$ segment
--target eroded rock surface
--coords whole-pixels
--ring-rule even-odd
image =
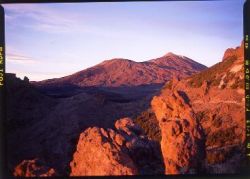
[[[88,129],[80,135],[80,138],[77,146],[77,150],[70,165],[71,167],[71,176],[95,176],[118,175],[134,175],[138,173],[135,165],[122,146],[121,146],[124,142],[124,138],[120,135],[116,133],[112,130],[105,130],[101,128],[94,127]]]
[[[245,125],[244,106],[245,102],[244,95],[244,81],[243,44],[239,47],[228,49],[225,53],[222,61],[207,69],[186,79],[177,80],[173,80],[167,83],[162,90],[160,95],[153,100],[153,108],[158,120],[161,125],[162,135],[164,135],[169,127],[170,132],[166,135],[171,136],[171,131],[175,135],[179,135],[180,131],[183,131],[183,120],[178,120],[181,119],[190,118],[197,119],[204,131],[206,137],[205,148],[206,153],[205,164],[206,173],[239,173],[244,166],[245,154]],[[168,118],[173,118],[177,118],[174,122]],[[165,150],[165,153],[163,149],[163,155],[168,155]],[[165,128],[163,123],[169,123]],[[175,150],[173,149],[169,150],[170,152]],[[164,140],[162,136],[162,144]]]
[[[146,169],[153,166],[155,171],[159,172],[160,167],[155,167],[161,165],[153,160],[159,155],[155,146],[154,142],[150,141],[143,135],[143,131],[129,118],[125,118],[117,121],[115,124],[116,130],[109,129],[97,128],[98,127],[89,128],[82,133],[81,134],[78,142],[76,151],[70,164],[71,168],[71,176],[90,176],[125,175],[138,175],[144,173],[146,173]],[[158,171],[155,169],[158,168]]]
[[[179,174],[196,173],[200,171],[204,165],[205,151],[205,139],[203,131],[201,126],[198,122],[195,116],[190,104],[188,103],[188,99],[184,92],[169,90],[167,94],[163,94],[154,98],[152,101],[152,107],[155,112],[158,121],[161,129],[162,138],[161,143],[161,148],[164,160],[165,166],[165,174]]]

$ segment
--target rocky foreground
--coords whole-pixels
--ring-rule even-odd
[[[152,108],[160,127],[161,135],[161,147],[164,158],[165,167],[166,167],[165,173],[190,173],[190,169],[194,172],[217,173],[221,174],[226,173],[241,173],[245,160],[245,117],[244,80],[244,66],[243,45],[234,49],[230,48],[224,53],[223,61],[197,74],[182,80],[175,79],[165,85],[161,91],[160,95],[153,98],[151,102]],[[197,158],[203,159],[205,160],[196,160]],[[197,164],[194,160],[199,161]]]
[[[99,126],[93,122],[90,126],[81,127],[75,117],[70,117],[75,109],[71,106],[69,102],[88,105],[87,101],[91,102],[89,94],[82,94],[81,99],[74,96],[59,104],[57,112],[67,106],[69,120],[63,120],[61,114],[56,114],[58,120],[54,120],[55,113],[48,116],[52,124],[47,125],[46,117],[40,117],[46,121],[37,123],[55,127],[50,130],[42,130],[36,134],[37,139],[41,140],[41,145],[36,144],[32,155],[22,152],[22,157],[13,151],[12,153],[20,157],[18,162],[12,159],[9,165],[15,176],[95,176],[118,175],[187,174],[193,174],[208,173],[212,174],[233,173],[240,173],[244,163],[245,122],[244,109],[244,97],[243,46],[233,49],[227,49],[221,62],[199,73],[183,79],[175,78],[171,81],[167,82],[161,90],[150,102],[151,106],[136,118],[118,118],[107,126]],[[53,105],[58,105],[58,100],[45,96],[39,100],[44,103],[49,104],[47,109],[40,115],[46,115],[47,110],[53,109]],[[13,127],[13,119],[10,128],[14,132],[9,136],[14,138],[19,134],[24,134]],[[41,137],[44,131],[51,137]],[[10,141],[11,146],[18,145],[15,141]],[[57,125],[62,131],[55,133]],[[39,125],[34,125],[33,129],[36,130]],[[58,141],[50,142],[50,139],[57,139]],[[62,169],[67,169],[67,173],[63,173]],[[93,104],[90,110],[96,109]],[[61,137],[53,136],[61,133]],[[39,150],[39,156],[34,152]],[[107,103],[102,103],[103,108]],[[36,91],[32,91],[36,97]],[[63,121],[63,125],[57,122]],[[100,114],[99,120],[103,119]],[[40,150],[40,147],[47,150]],[[67,160],[63,159],[64,155]]]

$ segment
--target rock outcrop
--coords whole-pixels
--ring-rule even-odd
[[[143,131],[138,126],[134,124],[132,120],[128,118],[123,119],[119,120],[115,123],[116,130],[99,128],[95,127],[86,129],[80,136],[77,146],[76,152],[74,154],[73,159],[70,164],[71,170],[71,176],[105,176],[128,175],[138,175],[144,172],[147,167],[149,167],[149,163],[154,164],[155,156],[158,155],[154,145],[143,135]],[[151,161],[145,161],[145,157],[147,160],[150,157],[145,155],[151,155],[152,159]]]
[[[228,48],[225,52],[223,57],[223,61],[228,60],[226,59],[234,57],[237,58],[242,58],[244,55],[244,42],[243,40],[240,47],[232,48]]]
[[[165,166],[165,174],[188,174],[197,173],[201,170],[204,165],[205,151],[205,137],[202,128],[197,119],[188,100],[189,100],[185,93],[181,91],[177,91],[173,90],[168,90],[168,92],[156,97],[152,101],[152,108],[154,111],[159,122],[162,137],[161,142],[161,148],[164,160]]]
[[[35,160],[26,160],[22,161],[19,165],[18,164],[14,170],[13,175],[16,177],[46,177],[57,176],[56,172],[54,169],[47,166],[46,166],[45,162],[38,159],[33,159]]]
[[[134,163],[129,156],[124,150],[122,146],[125,140],[123,137],[112,130],[105,130],[101,128],[93,127],[95,128],[90,128],[80,135],[80,138],[77,146],[77,150],[70,165],[71,167],[71,176],[100,176],[121,175],[136,175],[138,172]]]
[[[244,97],[244,83],[243,44],[239,47],[233,48],[227,50],[222,61],[203,71],[186,79],[176,80],[167,83],[159,96],[154,98],[152,102],[153,109],[159,121],[162,137],[161,145],[164,158],[173,156],[179,152],[167,155],[172,151],[183,151],[181,146],[178,150],[174,149],[174,145],[169,144],[169,151],[164,147],[164,143],[168,143],[172,139],[177,143],[176,135],[180,135],[183,129],[185,118],[190,124],[190,121],[197,121],[202,127],[206,137],[205,146],[206,158],[204,159],[205,163],[205,169],[207,173],[239,173],[241,166],[236,167],[236,163],[240,164],[244,163],[245,134]],[[195,122],[188,130],[187,135],[193,129],[197,129]],[[177,160],[181,161],[185,156]],[[166,162],[166,174],[168,169]],[[191,136],[194,136],[191,132]]]
[[[128,150],[129,154],[136,165],[140,174],[142,175],[149,174],[147,175],[159,174],[163,174],[164,172],[164,165],[162,156],[159,144],[155,141],[151,140],[149,140],[149,138],[145,136],[144,132],[141,127],[136,124],[129,118],[124,118],[117,121],[116,120],[115,127],[117,131],[117,132],[121,134],[126,140],[126,147]]]

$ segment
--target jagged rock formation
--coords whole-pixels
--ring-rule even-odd
[[[147,169],[152,166],[155,165],[153,170],[158,167],[158,173],[160,170],[159,164],[155,164],[154,161],[158,154],[155,148],[154,143],[150,141],[143,135],[143,131],[129,118],[125,118],[117,121],[115,125],[116,130],[99,128],[95,127],[86,129],[81,135],[78,142],[76,151],[70,164],[71,168],[71,176],[92,176],[133,175],[137,175],[143,173]],[[152,159],[149,161],[145,160]]]
[[[202,129],[197,119],[196,118],[188,99],[183,91],[176,91],[172,89],[161,95],[153,98],[152,103],[152,108],[155,113],[160,126],[162,139],[161,140],[161,148],[164,160],[165,166],[165,174],[181,174],[196,173],[200,171],[204,165],[205,151],[205,137]]]
[[[25,160],[20,163],[20,164],[15,167],[13,174],[16,177],[48,177],[57,176],[57,175],[54,169],[49,167],[45,165],[45,162],[38,159],[33,159],[35,160]]]
[[[223,57],[223,61],[224,61],[233,57],[233,58],[237,58],[241,61],[243,60],[244,56],[244,42],[243,40],[240,47],[232,48],[230,48],[226,50]]]
[[[124,150],[121,146],[123,145],[124,139],[122,136],[116,133],[112,130],[107,131],[102,128],[98,128],[94,127],[95,128],[90,128],[80,135],[79,141],[77,145],[77,150],[70,165],[71,165],[71,176],[99,176],[122,175],[135,175],[138,173],[135,165],[127,153],[122,150]]]
[[[126,140],[126,148],[127,148],[132,159],[135,163],[138,169],[139,173],[144,175],[146,174],[150,175],[157,174],[163,174],[164,170],[164,165],[160,147],[157,142],[154,141],[149,139],[145,134],[141,127],[140,127],[136,124],[129,118],[124,118],[117,121],[116,120],[115,127],[117,131],[117,132],[121,134]]]
[[[155,97],[152,103],[152,105],[158,120],[163,118],[163,122],[159,121],[163,135],[165,134],[163,124],[168,122],[168,118],[176,115],[180,118],[193,118],[198,120],[204,130],[206,138],[205,149],[206,153],[205,166],[207,173],[239,173],[241,166],[237,167],[240,164],[244,163],[244,150],[245,132],[244,99],[243,46],[240,47],[227,50],[224,55],[223,61],[205,70],[186,79],[169,81],[163,88],[159,97]],[[166,125],[166,128],[172,128],[175,134],[181,131],[183,124],[179,122]],[[187,115],[191,110],[193,115]],[[171,132],[167,135],[171,137]],[[164,135],[161,140],[164,141]]]
[[[227,49],[224,55],[223,61],[204,71],[187,79],[183,84],[177,87],[184,90],[188,94],[194,110],[198,117],[205,131],[207,137],[206,144],[206,151],[207,155],[206,160],[206,164],[207,172],[212,173],[240,173],[241,164],[244,163],[245,120],[244,111],[245,100],[244,97],[244,58],[243,54],[244,50],[243,44],[239,47]],[[204,83],[202,88],[198,87],[200,82]]]

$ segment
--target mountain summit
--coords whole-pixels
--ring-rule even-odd
[[[45,80],[40,82],[36,82],[37,85],[46,86],[58,86],[69,84],[81,87],[88,87],[92,86],[105,87],[137,86],[143,85],[156,84],[163,84],[168,81],[174,77],[186,77],[198,72],[199,72],[207,67],[194,61],[186,57],[176,55],[172,53],[167,53],[169,54],[162,57],[147,61],[141,62],[136,62],[131,60],[119,58],[104,61],[97,65],[86,69],[65,77],[54,79]]]

